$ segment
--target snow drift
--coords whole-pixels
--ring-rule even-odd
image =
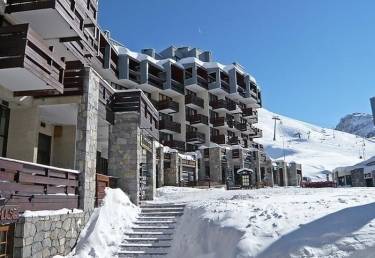
[[[266,151],[272,159],[283,159],[285,154],[286,162],[294,161],[302,164],[304,176],[315,178],[325,178],[324,172],[333,170],[335,167],[349,166],[364,160],[359,157],[364,155],[368,157],[375,155],[375,142],[369,139],[363,139],[352,134],[330,129],[324,128],[276,114],[264,109],[259,109],[259,122],[257,126],[263,130],[263,138],[255,140],[264,145]],[[273,116],[278,116],[282,121],[277,123],[276,138],[273,142],[274,124]]]
[[[158,201],[163,202],[187,203],[184,214],[176,230],[175,236],[169,257],[190,258],[248,258],[252,257],[265,258],[295,258],[299,257],[320,258],[355,257],[374,257],[375,243],[375,198],[372,188],[329,188],[313,189],[289,187],[277,188],[266,188],[255,190],[246,190],[226,191],[222,189],[209,189],[201,190],[181,188],[164,187],[158,190],[159,194]]]
[[[125,231],[130,229],[133,225],[132,223],[139,213],[139,208],[133,204],[131,202],[126,194],[119,189],[115,189],[105,188],[106,195],[102,206],[96,209],[90,218],[90,220],[81,233],[76,246],[70,255],[66,256],[68,258],[110,258],[115,257]]]

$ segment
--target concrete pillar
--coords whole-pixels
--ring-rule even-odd
[[[22,108],[18,109],[18,108],[11,109],[10,114],[9,126],[8,133],[7,157],[20,160],[32,162],[37,162],[38,142],[38,135],[40,126],[39,111],[38,106],[30,106],[32,107]]]
[[[80,102],[78,106],[76,141],[75,168],[81,172],[80,177],[81,186],[80,187],[80,208],[87,210],[92,210],[94,207],[96,183],[96,162],[97,140],[98,111],[99,95],[99,77],[91,69],[87,69],[83,87],[83,94]]]

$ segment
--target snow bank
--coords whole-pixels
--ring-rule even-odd
[[[71,254],[66,257],[69,258],[108,258],[115,257],[118,247],[121,242],[124,232],[132,227],[136,217],[139,212],[139,208],[132,204],[127,195],[119,189],[114,189],[106,188],[106,195],[103,202],[103,206],[96,209],[90,218],[90,220],[81,233],[76,247]]]
[[[32,211],[27,210],[21,215],[24,217],[31,217],[46,216],[50,216],[67,214],[78,213],[82,213],[83,211],[79,209],[72,209],[62,208],[64,209],[54,210],[50,210]]]
[[[375,197],[373,188],[336,188],[308,189],[291,187],[250,190],[225,191],[221,189],[189,190],[188,188],[174,191],[172,187],[158,189],[158,201],[163,202],[187,203],[185,212],[178,225],[169,257],[190,258],[239,258],[252,257],[269,258],[308,257],[312,258],[355,257],[374,257],[375,243]]]

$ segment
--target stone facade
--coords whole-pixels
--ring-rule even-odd
[[[76,154],[75,169],[81,172],[81,178],[80,180],[82,183],[80,191],[80,205],[83,210],[93,210],[95,201],[96,177],[97,134],[98,120],[99,92],[99,86],[100,78],[93,70],[88,68],[83,87],[84,91],[78,109],[76,143]]]
[[[129,196],[132,202],[138,204],[140,191],[139,184],[140,176],[139,174],[140,166],[139,162],[142,156],[140,144],[140,130],[138,126],[139,116],[139,112],[124,112],[122,113],[115,113],[115,119],[114,124],[111,129],[109,141],[109,162],[108,171],[111,176],[115,176],[119,178],[118,183],[119,188],[123,189]]]
[[[179,186],[180,184],[181,178],[181,174],[179,170],[178,159],[178,153],[176,152],[174,153],[170,153],[170,164],[168,168],[165,168],[164,175],[164,182],[166,186]]]
[[[47,258],[58,254],[61,255],[67,255],[75,245],[78,237],[81,231],[90,218],[91,212],[77,212],[79,213],[74,213],[58,215],[31,217],[21,217],[15,228],[14,243],[14,257],[21,258]]]
[[[364,187],[366,186],[366,182],[364,178],[364,172],[363,168],[358,168],[360,169],[355,169],[351,171],[351,175],[352,185],[354,187]]]

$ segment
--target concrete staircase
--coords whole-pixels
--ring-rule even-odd
[[[141,204],[141,212],[131,232],[127,232],[120,246],[118,256],[122,258],[138,257],[147,258],[155,257],[156,258],[166,257],[171,246],[171,242],[172,242],[176,224],[179,218],[183,213],[185,205],[148,203]]]

